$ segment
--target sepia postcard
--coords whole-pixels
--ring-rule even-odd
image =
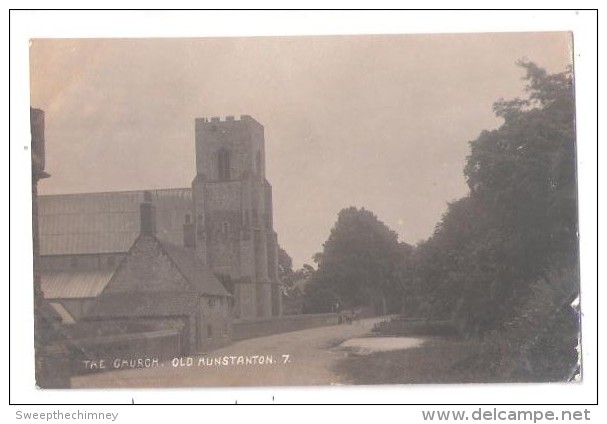
[[[125,388],[360,385],[428,383],[581,382],[578,205],[572,33],[565,32],[117,39],[32,39],[30,45],[31,123],[36,385],[42,388]]]

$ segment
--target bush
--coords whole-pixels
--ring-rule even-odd
[[[531,296],[515,311],[514,317],[506,322],[503,329],[494,331],[485,337],[480,344],[479,361],[476,366],[485,367],[503,381],[570,381],[579,369],[577,348],[579,339],[580,318],[578,310],[572,306],[579,293],[579,271],[570,269],[558,272],[553,271],[532,284]]]
[[[398,316],[386,321],[379,322],[374,326],[373,331],[383,335],[396,336],[454,336],[458,334],[456,329],[451,321],[439,320],[413,319]]]

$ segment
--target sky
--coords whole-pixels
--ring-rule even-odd
[[[46,170],[52,176],[39,185],[39,194],[48,194],[189,187],[195,175],[194,119],[202,116],[250,115],[265,126],[266,176],[273,187],[274,223],[281,246],[292,256],[296,267],[309,262],[327,238],[340,210],[353,205],[371,210],[405,242],[415,244],[429,237],[450,202],[468,194],[463,171],[470,142],[486,129],[497,128],[501,122],[492,113],[492,102],[524,95],[523,71],[515,62],[525,57],[552,72],[562,72],[571,61],[570,40],[568,32],[534,33],[217,38],[181,39],[34,39],[30,46],[31,106],[45,110]]]

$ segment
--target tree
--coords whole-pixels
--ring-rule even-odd
[[[292,259],[288,253],[279,245],[278,254],[278,275],[280,280],[289,287],[293,282],[293,273],[294,275]]]
[[[575,161],[574,103],[571,71],[551,75],[531,62],[522,61],[518,64],[526,71],[526,99],[499,100],[494,105],[495,114],[505,120],[500,127],[491,131],[484,131],[473,141],[464,171],[470,190],[469,196],[452,203],[430,239],[418,248],[415,260],[417,278],[422,281],[428,312],[436,316],[449,316],[460,322],[468,333],[475,334],[499,328],[516,317],[530,298],[540,291],[536,285],[555,280],[546,276],[577,268],[577,203]],[[575,296],[578,282],[572,279],[567,297]]]
[[[400,309],[401,301],[402,252],[395,232],[391,230],[371,212],[367,210],[350,207],[339,212],[337,221],[331,231],[329,238],[324,244],[322,253],[314,256],[318,264],[318,270],[306,288],[306,309],[310,310],[328,312],[336,302],[344,307],[373,306],[378,312],[383,313]]]
[[[549,265],[551,260],[564,261],[569,265],[577,261],[577,203],[575,149],[575,116],[572,74],[570,69],[562,73],[551,75],[530,61],[522,61],[518,64],[526,70],[527,98],[507,101],[501,99],[493,105],[496,115],[504,119],[503,125],[495,131],[485,131],[475,140],[471,142],[471,150],[464,172],[473,197],[478,199],[497,225],[521,236],[520,264],[524,264],[524,272],[535,273]]]
[[[399,248],[401,256],[400,269],[399,273],[400,275],[399,283],[400,287],[400,309],[398,310],[401,314],[411,316],[419,316],[419,306],[421,290],[420,291],[419,279],[416,278],[414,266],[415,252],[414,246],[404,242],[399,242]]]
[[[529,282],[544,277],[556,267],[564,268],[577,267],[578,255],[577,242],[577,203],[575,149],[575,121],[573,84],[571,70],[551,75],[532,62],[522,61],[518,64],[526,70],[526,99],[500,100],[493,106],[496,114],[504,119],[503,125],[496,130],[483,133],[471,143],[471,152],[464,171],[473,197],[478,201],[490,219],[488,227],[498,233],[501,240],[501,264],[505,271],[499,280],[510,279],[510,284],[502,289],[503,300],[516,303],[517,299],[530,293]]]
[[[305,287],[302,313],[317,313],[336,312],[336,305],[338,304],[339,296],[334,285],[329,283],[320,276],[320,274],[315,274],[310,280]]]
[[[308,310],[304,308],[303,292],[308,285],[316,271],[311,265],[305,264],[298,270],[293,271],[292,259],[288,253],[283,248],[279,246],[278,265],[279,278],[284,285],[283,300],[283,308],[286,315],[292,314],[309,313],[323,311],[331,306],[323,306],[320,299],[324,295],[320,294],[313,302],[315,306]]]

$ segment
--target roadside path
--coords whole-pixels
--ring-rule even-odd
[[[348,383],[334,371],[334,365],[348,354],[344,351],[334,347],[345,340],[361,336],[370,332],[374,324],[384,318],[369,318],[357,321],[350,325],[344,324],[310,329],[241,341],[211,352],[208,356],[191,356],[191,365],[187,366],[187,358],[183,359],[183,366],[174,367],[171,361],[165,361],[157,367],[111,371],[72,378],[72,388],[150,388],[154,387],[279,386],[289,385],[294,386],[342,384]]]

